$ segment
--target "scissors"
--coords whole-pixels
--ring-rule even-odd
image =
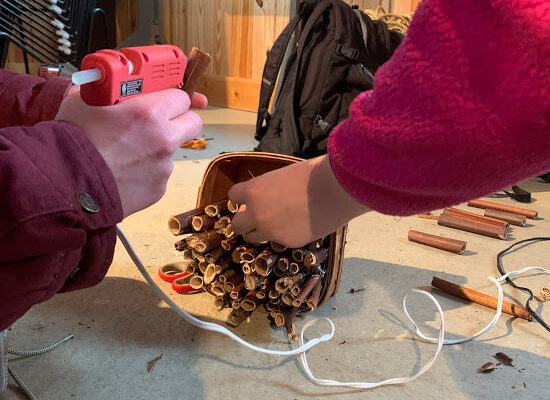
[[[189,284],[190,279],[195,275],[187,272],[187,263],[170,263],[159,268],[158,273],[160,278],[165,281],[171,283],[172,289],[179,293],[187,293],[189,294],[201,292],[201,290],[196,290],[192,288]]]

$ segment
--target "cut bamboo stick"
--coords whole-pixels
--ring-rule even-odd
[[[232,289],[230,293],[231,300],[232,299],[238,299],[242,297],[246,289],[244,287],[244,278],[243,281]]]
[[[308,267],[315,265],[321,265],[326,259],[328,255],[328,253],[327,249],[321,247],[310,251],[305,255],[304,260],[304,264],[307,268]]]
[[[248,263],[250,264],[254,262],[257,251],[256,248],[252,247],[248,247],[241,252],[241,256],[240,263]]]
[[[252,273],[252,274],[244,276],[245,288],[249,290],[255,290],[259,287],[261,283],[265,278],[256,273]]]
[[[216,296],[224,296],[226,293],[222,284],[218,281],[214,281],[210,286],[210,292]]]
[[[221,257],[223,254],[223,248],[219,247],[213,250],[212,250],[206,254],[205,255],[205,261],[206,261],[213,264],[217,262]]]
[[[462,254],[466,248],[466,242],[458,240],[443,237],[426,233],[413,230],[409,230],[408,235],[408,239],[411,241],[457,254]]]
[[[291,306],[294,300],[294,296],[289,292],[286,292],[281,295],[281,301],[286,305]]]
[[[209,284],[213,281],[216,276],[216,268],[215,264],[208,264],[208,265],[204,273],[204,284],[208,285]]]
[[[195,231],[204,231],[213,228],[215,223],[217,219],[213,217],[211,217],[205,214],[201,214],[201,215],[194,216],[192,220],[192,226]]]
[[[215,298],[215,308],[218,310],[216,311],[220,311],[228,305],[229,303],[226,297],[227,296],[220,296]]]
[[[233,327],[238,327],[251,313],[250,311],[246,311],[241,308],[234,310],[229,314],[227,321],[227,323]]]
[[[538,215],[538,211],[518,207],[510,206],[502,204],[478,199],[479,200],[473,200],[467,203],[468,206],[485,209],[490,209],[510,213],[522,215],[530,219],[535,219]]]
[[[504,240],[507,236],[507,232],[506,228],[485,224],[462,218],[458,216],[450,214],[441,214],[438,219],[438,223],[439,225],[470,232]]]
[[[299,262],[300,263],[304,261],[304,250],[302,249],[293,249],[291,255],[292,253],[292,257],[295,262]]]
[[[224,289],[228,292],[232,292],[234,289],[244,285],[244,277],[241,275],[236,273],[231,276],[225,280],[224,285]]]
[[[170,217],[168,223],[169,230],[175,235],[179,235],[193,232],[192,223],[193,217],[201,214],[204,212],[202,208],[197,208],[181,214],[175,215]]]
[[[278,259],[278,266],[280,269],[283,272],[288,270],[290,265],[288,258],[284,257],[282,257]]]
[[[497,227],[502,228],[502,227],[507,228],[509,224],[505,221],[498,219],[488,217],[466,211],[455,208],[445,208],[442,214],[453,215],[475,222],[489,225]]]
[[[245,275],[249,275],[254,272],[254,269],[253,269],[251,264],[247,263],[243,263],[245,264],[242,264],[242,271]]]
[[[265,276],[269,275],[276,264],[278,259],[278,255],[272,248],[268,247],[261,252],[256,258],[254,262],[255,264],[255,269],[260,275]]]
[[[227,238],[221,241],[221,247],[226,251],[230,251],[235,248],[238,244],[238,243],[237,239],[233,238]]]
[[[257,292],[253,291],[250,291],[241,302],[241,307],[246,311],[252,311],[256,309],[260,302],[256,295]]]
[[[241,256],[242,252],[247,248],[244,246],[238,246],[233,250],[231,254],[232,260],[233,263],[237,264],[241,263]]]
[[[224,272],[228,267],[231,261],[231,255],[229,254],[225,254],[225,255],[221,257],[221,259],[216,262],[216,274],[220,274]]]
[[[222,215],[228,211],[227,204],[227,199],[225,199],[206,206],[204,210],[206,215],[210,216],[211,217],[217,217],[221,215]]]
[[[189,98],[191,98],[199,81],[200,76],[204,73],[209,64],[211,59],[210,55],[202,51],[195,47],[193,47],[189,55],[189,61],[185,70],[182,89],[184,91],[188,94]]]
[[[228,280],[230,278],[235,274],[236,274],[236,271],[233,269],[228,269],[230,270],[226,270],[223,274],[219,275],[218,281],[219,279],[220,283],[225,284]]]
[[[175,249],[178,251],[183,251],[187,249],[189,249],[189,245],[188,245],[186,240],[184,239],[180,240],[175,243]]]
[[[320,279],[320,275],[312,275],[309,279],[304,287],[299,293],[296,297],[292,304],[294,307],[299,307],[305,301],[307,297],[312,291],[317,283]]]
[[[228,216],[223,216],[216,221],[214,225],[214,229],[218,230],[226,227],[230,225],[231,223],[231,218]]]
[[[200,261],[198,265],[199,271],[204,275],[206,273],[206,269],[207,269],[209,264],[205,261]]]
[[[526,216],[522,215],[510,213],[489,209],[485,209],[484,215],[486,216],[503,220],[513,225],[520,226],[525,226],[526,222]]]
[[[192,236],[196,237],[198,239],[195,243],[194,247],[190,245],[192,247],[200,253],[205,253],[218,247],[220,247],[222,238],[215,230],[198,233]],[[188,242],[189,244],[189,237]]]
[[[451,294],[455,296],[496,310],[498,302],[497,298],[464,287],[445,280],[434,276],[431,285],[441,290],[446,293]],[[521,306],[504,301],[502,304],[502,312],[531,321],[533,318],[527,309]]]
[[[298,273],[300,271],[301,267],[301,265],[300,264],[296,262],[292,262],[291,264],[290,262],[289,270],[290,274],[294,275]]]
[[[321,280],[318,280],[315,285],[310,295],[307,300],[307,304],[310,309],[315,309],[318,307],[319,297],[320,299],[321,285]]]
[[[231,213],[235,213],[238,211],[239,207],[239,205],[230,200],[229,199],[227,203],[228,211]]]
[[[204,282],[203,277],[196,275],[195,275],[189,280],[189,284],[194,290],[200,289],[204,286]]]

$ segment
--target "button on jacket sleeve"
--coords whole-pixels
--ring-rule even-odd
[[[0,70],[0,233],[0,331],[9,326],[35,304],[49,299],[57,292],[79,289],[94,285],[102,280],[112,260],[116,236],[114,225],[122,219],[122,209],[115,181],[106,163],[81,129],[64,121],[51,121],[55,115],[69,83],[63,79],[44,81],[39,78],[15,74]],[[84,210],[76,196],[85,192],[100,210],[95,213]]]

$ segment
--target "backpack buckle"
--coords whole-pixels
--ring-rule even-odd
[[[320,115],[317,115],[314,120],[314,125],[319,128],[324,135],[327,136],[329,135],[333,128],[333,126],[322,118]]]
[[[357,49],[350,47],[344,47],[342,44],[338,43],[336,47],[336,53],[344,56],[354,61],[357,60],[358,56],[359,56],[359,52]]]

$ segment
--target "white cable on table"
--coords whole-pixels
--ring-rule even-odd
[[[419,337],[433,343],[437,343],[436,351],[427,363],[414,376],[387,379],[379,382],[342,382],[333,380],[316,378],[311,371],[307,362],[306,351],[316,345],[329,340],[334,336],[335,326],[331,320],[324,317],[307,322],[302,328],[299,338],[300,347],[287,351],[279,351],[262,348],[249,343],[222,326],[217,324],[203,321],[193,316],[182,309],[169,298],[153,280],[146,270],[121,228],[117,224],[117,234],[131,258],[148,283],[162,300],[187,321],[196,327],[221,333],[253,350],[267,354],[288,356],[300,354],[299,362],[309,378],[316,383],[323,386],[334,386],[366,389],[389,385],[407,383],[417,378],[426,372],[436,360],[443,346],[462,343],[470,341],[491,329],[496,323],[500,317],[503,299],[503,293],[500,283],[509,276],[519,274],[534,269],[550,274],[550,270],[540,267],[529,267],[516,271],[512,271],[498,278],[489,277],[489,281],[493,282],[498,288],[498,301],[497,310],[493,319],[487,326],[472,336],[454,340],[444,340],[444,315],[440,305],[433,295],[423,290],[411,289],[403,298],[403,310],[409,320],[414,326]],[[435,305],[440,316],[439,336],[435,338],[425,336],[409,314],[406,305],[409,293],[417,293],[427,296]],[[304,335],[307,329],[325,319],[331,325],[331,332],[320,337],[304,342]]]

